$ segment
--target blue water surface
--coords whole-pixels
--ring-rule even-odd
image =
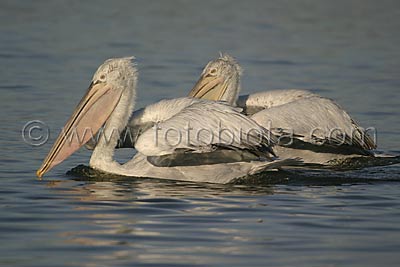
[[[284,182],[268,185],[215,185],[141,179],[83,179],[66,175],[66,171],[80,164],[88,164],[90,151],[82,149],[52,171],[41,181],[34,175],[61,128],[84,93],[96,68],[107,58],[134,55],[137,59],[140,72],[137,108],[162,99],[186,95],[197,79],[203,66],[221,51],[235,56],[243,67],[242,92],[247,93],[270,89],[295,88],[310,89],[339,103],[363,126],[377,128],[379,149],[387,153],[400,153],[400,105],[400,6],[398,1],[111,1],[21,1],[0,2],[0,101],[1,115],[0,183],[0,266],[287,266],[400,266],[400,166],[374,167],[357,172],[357,180],[335,180],[325,184],[303,180],[299,183]],[[50,138],[44,145],[32,146],[24,141],[21,132],[25,124],[38,119],[48,127]],[[132,157],[132,150],[122,150],[116,155],[122,160]],[[33,137],[37,137],[44,132],[36,131]]]

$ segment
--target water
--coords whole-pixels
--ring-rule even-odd
[[[92,74],[99,64],[108,57],[136,55],[140,71],[138,108],[160,99],[185,95],[196,80],[203,66],[221,50],[236,57],[245,70],[242,85],[244,92],[284,88],[307,88],[338,101],[363,126],[377,128],[379,149],[386,152],[399,153],[400,112],[398,99],[400,62],[400,7],[398,1],[254,1],[250,2],[212,1],[134,1],[1,1],[0,6],[0,59],[1,121],[0,266],[7,266],[237,266],[398,266],[400,245],[400,166],[376,167],[352,173],[353,180],[347,179],[347,173],[336,173],[333,182],[328,176],[306,177],[294,183],[284,178],[271,184],[245,185],[213,185],[140,179],[83,179],[65,175],[66,171],[79,164],[87,164],[91,153],[83,149],[55,169],[42,181],[35,179],[35,172],[48,151],[53,140],[87,87]],[[33,147],[22,141],[21,131],[25,123],[32,120],[42,120],[50,128],[50,141],[43,146]],[[118,153],[120,159],[127,159],[132,153],[126,150]]]

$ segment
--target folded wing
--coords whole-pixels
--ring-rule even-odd
[[[136,141],[135,148],[141,153],[149,157],[170,155],[174,153],[191,153],[191,157],[197,153],[212,153],[220,149],[235,151],[239,154],[243,155],[243,151],[249,152],[257,157],[269,158],[274,155],[272,147],[276,139],[269,131],[259,125],[254,121],[240,113],[241,109],[230,106],[224,103],[197,99],[193,99],[193,103],[189,105],[173,116],[166,120],[155,124],[152,128],[147,130],[140,135]],[[226,160],[231,160],[227,156]]]
[[[279,137],[292,135],[296,138],[306,143],[321,146],[333,146],[337,147],[342,146],[358,149],[361,154],[365,153],[369,150],[376,148],[374,140],[368,135],[367,131],[358,125],[340,106],[330,99],[316,96],[305,98],[282,105],[265,109],[251,116],[252,119],[267,128]]]

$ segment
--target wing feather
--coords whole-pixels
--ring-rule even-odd
[[[276,139],[269,131],[259,125],[251,119],[240,113],[241,109],[230,106],[226,103],[196,99],[192,104],[186,107],[167,120],[157,123],[153,128],[146,131],[139,137],[136,143],[135,148],[142,153],[148,156],[160,156],[174,153],[174,151],[181,150],[191,151],[197,153],[211,152],[219,147],[247,150],[262,154],[266,157],[273,154],[271,147]]]
[[[368,150],[376,148],[376,144],[363,128],[358,125],[340,106],[333,101],[329,99],[317,96],[313,96],[295,101],[282,105],[263,110],[251,116],[253,120],[266,127],[278,136],[287,136],[291,134],[302,141],[318,145],[329,145],[336,146],[343,145],[352,146],[364,150]]]
[[[250,95],[244,95],[240,96],[237,102],[238,106],[244,109],[244,113],[247,115],[252,115],[262,110],[282,105],[308,97],[317,96],[317,95],[311,92],[306,90],[294,89],[286,89],[284,90],[273,90],[262,92],[255,93]]]
[[[118,143],[117,148],[133,148],[139,136],[144,132],[152,127],[156,124],[164,121],[170,118],[183,109],[191,104],[197,100],[192,99],[194,98],[183,97],[182,98],[170,99],[166,99],[147,106],[141,109],[137,110],[133,112],[127,126],[121,134],[120,139]]]

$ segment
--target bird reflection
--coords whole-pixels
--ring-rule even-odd
[[[149,179],[123,179],[104,181],[83,180],[78,178],[72,180],[52,181],[47,184],[50,190],[68,200],[73,209],[70,228],[58,233],[67,247],[74,246],[87,249],[92,248],[98,252],[88,255],[87,266],[100,260],[111,261],[120,260],[132,262],[159,262],[166,259],[176,262],[189,262],[191,252],[200,251],[207,253],[213,253],[218,249],[222,253],[242,253],[243,249],[234,245],[217,247],[209,245],[217,239],[223,240],[227,238],[237,242],[243,242],[252,238],[246,231],[236,227],[241,220],[255,224],[259,223],[260,218],[247,218],[246,210],[252,213],[263,210],[267,204],[252,196],[267,196],[274,193],[272,187],[252,187],[240,185],[227,185],[207,184]],[[177,241],[192,244],[184,247],[175,246]],[[181,256],[188,253],[187,257]]]

